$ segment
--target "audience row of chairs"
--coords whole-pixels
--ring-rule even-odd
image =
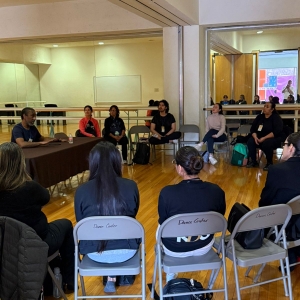
[[[167,144],[171,147],[167,147],[163,144],[158,150],[172,150],[174,158],[176,153],[177,149],[186,145],[194,145],[200,142],[200,130],[198,126],[193,124],[186,124],[181,126],[180,126],[179,130],[182,134],[181,138],[177,141],[172,141],[174,142]],[[150,135],[150,130],[148,127],[141,125],[131,127],[128,133],[129,139],[129,148],[130,152],[129,161],[131,162],[135,152],[135,146],[139,141],[142,134],[145,138],[149,139]],[[230,148],[228,138],[225,142],[217,142],[214,144],[216,152],[226,152],[226,157],[229,156],[229,152]],[[158,149],[155,145],[151,145],[152,153],[151,152],[152,157],[152,161],[154,161],[155,157],[156,150]]]
[[[257,208],[249,212],[238,221],[231,235],[226,237],[227,221],[221,214],[214,212],[195,213],[176,215],[165,221],[159,228],[155,248],[155,262],[151,290],[151,299],[155,294],[155,286],[158,272],[158,289],[160,298],[195,294],[195,292],[180,294],[163,294],[163,285],[162,270],[166,273],[189,272],[207,270],[212,270],[207,286],[210,292],[224,292],[224,298],[228,300],[226,257],[233,262],[237,300],[241,299],[240,291],[245,289],[279,280],[283,281],[285,295],[293,300],[291,278],[287,249],[300,245],[300,240],[287,243],[285,229],[292,215],[300,214],[300,196],[293,198],[289,203]],[[81,220],[74,228],[75,254],[75,275],[79,274],[83,296],[78,295],[78,284],[75,278],[75,284],[74,299],[84,299],[92,296],[86,296],[83,277],[88,276],[121,275],[136,275],[142,272],[141,285],[141,293],[137,295],[114,295],[109,298],[123,298],[133,297],[146,299],[145,241],[145,234],[143,226],[135,219],[123,216],[105,217],[92,217]],[[92,261],[85,255],[81,260],[77,241],[86,240],[132,239],[137,238],[141,239],[139,252],[131,259],[123,263],[113,264],[103,264]],[[175,258],[164,254],[162,246],[162,238],[185,236],[199,236],[207,234],[222,234],[215,238],[214,247],[206,255],[181,258]],[[243,248],[236,242],[235,237],[239,232],[271,228],[270,233],[275,230],[276,236],[275,240],[271,242],[269,233],[264,240],[262,248],[249,250]],[[281,276],[257,282],[266,264],[276,260],[280,260],[281,270]],[[253,279],[253,283],[245,286],[240,286],[238,267],[248,267],[244,276],[248,276],[252,267],[262,264],[257,274]],[[212,288],[222,267],[223,269],[223,287]],[[108,295],[99,295],[92,298],[106,298]],[[196,293],[207,293],[207,289]],[[184,219],[184,226],[180,221]],[[107,226],[107,224],[114,224],[114,226]],[[127,228],[121,231],[120,228]]]

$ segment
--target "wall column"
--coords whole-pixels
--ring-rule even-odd
[[[183,27],[183,99],[183,118],[185,124],[194,124],[199,125],[202,139],[205,132],[205,114],[202,108],[206,106],[205,95],[205,88],[206,83],[205,78],[207,72],[205,69],[205,31],[203,27],[196,25],[194,26],[187,26]],[[178,46],[178,29],[174,27],[170,28],[164,28],[163,35],[164,67],[164,83],[165,99],[169,101],[170,105],[170,112],[174,115],[177,122],[177,128],[179,128],[179,69]],[[208,77],[206,82],[209,82]]]

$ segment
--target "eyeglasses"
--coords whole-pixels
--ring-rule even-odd
[[[282,149],[285,145],[289,145],[289,143],[287,142],[283,142],[281,146],[282,146]]]

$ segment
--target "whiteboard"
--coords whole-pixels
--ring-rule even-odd
[[[136,102],[141,102],[141,75],[128,75],[126,76],[108,76],[94,77],[94,87],[95,103],[104,103],[133,102],[138,103]]]

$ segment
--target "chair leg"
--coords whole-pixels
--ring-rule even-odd
[[[157,255],[155,258],[154,266],[154,270],[152,280],[151,298],[154,299],[154,294],[156,281],[157,267]]]
[[[86,294],[84,282],[83,276],[80,276],[80,280],[82,292],[83,297],[84,296],[86,296]]]

